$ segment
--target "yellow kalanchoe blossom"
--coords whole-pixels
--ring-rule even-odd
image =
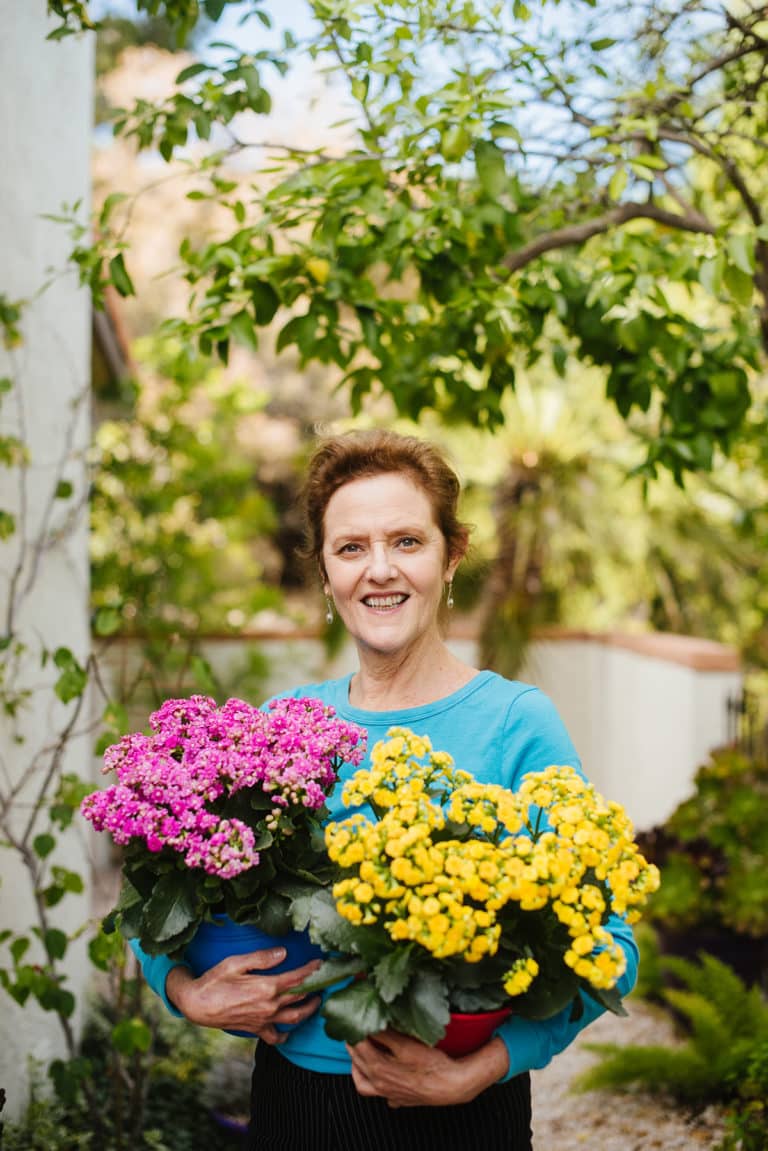
[[[466,823],[473,827],[477,827],[490,836],[501,832],[514,833],[519,831],[524,823],[524,814],[516,797],[506,789],[498,785],[484,784],[473,782],[459,787],[452,794],[448,807],[448,816],[457,823]]]
[[[625,955],[603,924],[612,911],[633,921],[659,881],[658,870],[647,863],[634,844],[632,825],[620,805],[604,801],[573,767],[554,767],[526,776],[516,795],[498,785],[482,784],[455,767],[448,753],[433,750],[427,738],[397,727],[372,749],[370,769],[357,772],[342,793],[348,807],[371,803],[379,819],[371,823],[359,812],[326,828],[327,851],[342,873],[332,890],[339,915],[357,927],[374,928],[395,943],[412,942],[436,960],[459,959],[474,965],[497,954],[503,936],[509,951],[527,953],[514,959],[500,982],[507,996],[524,996],[540,974],[538,961],[529,952],[525,935],[526,915],[548,916],[568,930],[562,962],[594,989],[612,988],[626,967]]]
[[[435,791],[446,793],[463,783],[472,782],[472,775],[454,768],[452,757],[447,752],[433,751],[429,737],[416,735],[407,728],[392,728],[388,734],[390,738],[377,743],[371,751],[371,768],[358,771],[343,787],[342,798],[346,806],[359,806],[369,801],[379,809],[388,807],[393,801],[391,797],[405,784],[410,783],[424,793]]]
[[[504,989],[511,998],[522,994],[529,989],[539,971],[539,964],[531,957],[522,957],[516,960],[504,978]]]

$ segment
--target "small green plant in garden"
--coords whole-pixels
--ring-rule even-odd
[[[737,1085],[740,1097],[743,1101],[728,1118],[728,1132],[719,1151],[768,1151],[768,1041],[758,1048],[748,1062],[744,1079]]]
[[[768,760],[730,748],[717,749],[695,775],[693,794],[679,805],[663,825],[640,837],[644,851],[662,870],[663,882],[649,903],[648,916],[661,927],[683,929],[693,926],[724,927],[740,934],[757,938],[768,935],[768,870],[764,864],[768,854]]]
[[[5,1124],[3,1151],[130,1151],[195,1151],[203,1145],[209,1151],[233,1151],[240,1146],[231,1133],[220,1128],[213,1118],[204,1087],[217,1051],[215,1037],[206,1031],[170,1017],[152,997],[147,998],[136,980],[125,980],[116,997],[103,998],[93,1006],[76,1059],[60,1062],[53,1067],[56,1092],[52,1098],[41,1073],[35,1078],[30,1100],[21,1122]],[[89,1107],[81,1091],[82,1075],[87,1074],[102,1111],[102,1125],[96,1130]]]
[[[660,951],[657,933],[650,923],[644,920],[632,927],[639,954],[638,978],[631,994],[634,998],[655,1001],[661,998],[664,985],[664,975],[662,957]]]
[[[764,1151],[768,1146],[768,1112],[764,1104],[768,1091],[768,1004],[758,987],[748,988],[728,966],[712,956],[702,954],[698,963],[670,957],[660,961],[682,986],[663,990],[663,999],[685,1022],[689,1034],[679,1046],[622,1046],[614,1044],[589,1044],[589,1048],[603,1058],[576,1081],[579,1090],[634,1087],[644,1091],[668,1093],[676,1100],[695,1108],[718,1102],[728,1107],[731,1132],[723,1146],[744,1151]],[[733,1142],[738,1137],[748,1141]]]

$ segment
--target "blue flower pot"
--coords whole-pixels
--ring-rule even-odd
[[[244,1137],[248,1132],[248,1122],[244,1120],[238,1120],[215,1109],[211,1111],[211,1115],[217,1126],[226,1131],[239,1136]]]
[[[238,955],[279,946],[286,949],[286,959],[268,969],[252,971],[255,976],[277,974],[295,969],[322,955],[321,949],[311,941],[306,931],[292,931],[282,936],[273,936],[250,924],[239,924],[226,916],[217,916],[215,922],[205,921],[199,927],[195,936],[185,950],[184,957],[196,978],[230,955]],[[291,1031],[296,1024],[275,1024],[279,1031]],[[247,1037],[254,1037],[252,1033],[232,1030],[230,1034]]]

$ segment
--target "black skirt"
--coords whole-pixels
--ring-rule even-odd
[[[522,1074],[503,1084],[492,1085],[469,1103],[443,1107],[414,1107],[390,1108],[383,1098],[359,1096],[350,1076],[317,1073],[295,1066],[270,1045],[259,1042],[256,1049],[247,1151],[473,1151],[532,1151],[530,1077]]]

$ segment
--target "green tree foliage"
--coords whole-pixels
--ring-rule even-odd
[[[172,51],[187,48],[187,40],[180,44],[178,32],[161,16],[148,16],[139,21],[118,15],[110,15],[99,21],[96,38],[95,70],[97,79],[109,74],[117,65],[126,49],[144,47],[149,45]],[[102,87],[97,86],[95,114],[95,122],[99,124],[108,121],[114,113],[114,108],[105,97]],[[204,35],[206,24],[198,25],[198,35]]]
[[[144,348],[143,383],[134,419],[104,421],[97,430],[92,506],[92,573],[95,633],[106,636],[118,631],[150,637],[162,650],[171,635],[237,631],[255,612],[278,603],[279,593],[263,583],[265,560],[275,558],[268,541],[275,525],[272,507],[255,482],[259,451],[247,442],[246,427],[261,402],[249,386],[224,382],[206,363],[164,343]]]
[[[241,0],[134,0],[138,14],[146,14],[148,24],[155,28],[161,27],[175,29],[178,43],[182,43],[193,29],[205,20],[215,21],[219,19],[228,4],[238,4]],[[90,5],[87,0],[48,0],[48,12],[61,20],[49,38],[56,39],[82,31],[98,29],[101,24],[93,19],[89,11]],[[109,24],[112,18],[108,17],[104,23]]]
[[[768,592],[764,559],[765,538],[757,528],[768,500],[768,478],[753,450],[742,444],[734,460],[722,462],[714,472],[690,476],[681,490],[666,473],[647,486],[627,477],[641,458],[642,444],[632,443],[618,414],[600,393],[598,371],[575,368],[562,380],[548,375],[545,362],[518,373],[515,392],[502,400],[503,426],[493,435],[476,430],[429,428],[429,434],[444,441],[466,480],[465,516],[476,528],[470,565],[462,564],[455,587],[463,602],[482,578],[483,615],[481,661],[512,677],[518,673],[532,630],[549,625],[604,630],[630,619],[658,630],[705,637],[739,646],[752,666],[764,666],[766,656],[764,624]]]
[[[600,366],[621,416],[651,415],[644,471],[668,467],[679,481],[687,471],[711,468],[714,450],[731,451],[750,405],[750,380],[768,340],[768,226],[764,214],[768,101],[764,70],[767,28],[760,3],[714,9],[700,0],[633,0],[620,8],[600,0],[505,5],[488,0],[377,1],[307,0],[315,31],[301,45],[287,35],[284,49],[206,58],[180,74],[178,92],[157,107],[146,102],[119,117],[118,127],[168,159],[196,133],[206,139],[216,123],[227,124],[232,146],[204,160],[196,192],[230,206],[234,227],[212,240],[186,239],[180,253],[193,293],[189,317],[177,325],[180,335],[226,358],[232,337],[255,347],[257,329],[278,319],[279,347],[296,346],[303,360],[335,364],[357,409],[367,394],[383,387],[406,416],[433,409],[446,418],[495,427],[502,421],[501,398],[514,385],[518,365],[549,354],[557,372],[571,355]],[[269,72],[290,65],[303,52],[332,72],[349,131],[349,146],[333,152],[251,144],[241,132],[240,111],[267,113]],[[231,153],[249,150],[256,168],[279,169],[268,189],[260,177],[246,193],[220,169]],[[158,11],[185,28],[203,8],[192,0],[144,2],[138,7]],[[88,6],[60,0],[53,10],[75,24]],[[252,4],[251,11],[268,23],[270,6]]]

